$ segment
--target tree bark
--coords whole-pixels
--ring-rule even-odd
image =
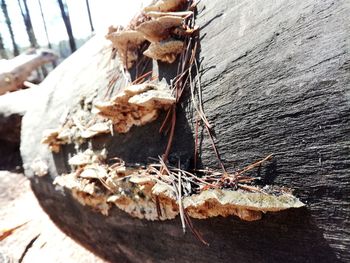
[[[69,43],[72,54],[75,50],[76,52],[76,45],[71,25],[68,9],[66,3],[62,3],[64,2],[61,0],[57,0],[60,8],[62,18],[64,22],[69,40]]]
[[[183,235],[179,218],[170,221],[156,222],[135,219],[115,207],[107,217],[79,204],[68,192],[58,191],[52,183],[55,176],[71,171],[66,159],[75,152],[73,144],[65,146],[59,154],[52,154],[45,145],[40,145],[41,133],[33,134],[33,127],[40,131],[58,127],[60,118],[67,108],[73,109],[83,97],[87,98],[96,93],[102,99],[107,90],[109,70],[106,66],[110,58],[103,41],[95,38],[63,63],[43,83],[41,97],[22,119],[21,152],[24,163],[30,164],[36,158],[41,158],[49,166],[49,176],[37,178],[27,166],[26,175],[31,177],[32,186],[42,206],[54,221],[67,233],[88,247],[111,261],[130,262],[258,262],[337,262],[350,260],[349,216],[350,212],[350,165],[349,156],[350,112],[349,43],[348,39],[349,9],[346,1],[318,0],[266,2],[262,0],[246,1],[214,1],[204,0],[199,2],[197,22],[200,28],[200,75],[204,110],[215,133],[218,149],[226,167],[231,170],[239,169],[269,154],[274,154],[273,161],[256,172],[255,176],[261,176],[264,183],[292,187],[308,208],[267,214],[259,222],[243,222],[234,217],[193,220],[195,226],[210,244],[207,248],[189,234]],[[146,162],[149,157],[158,157],[163,153],[167,143],[167,137],[158,133],[163,117],[148,125],[131,129],[127,134],[116,134],[112,137],[98,137],[90,143],[95,150],[106,147],[110,157],[117,156],[129,163]],[[191,163],[195,145],[195,115],[188,99],[177,110],[177,122],[171,158],[181,158],[181,163]],[[199,130],[199,144],[200,162],[203,167],[217,168],[218,164],[205,131]],[[159,76],[169,80],[169,66],[159,63]]]
[[[12,29],[11,22],[7,9],[6,1],[5,0],[1,0],[1,6],[5,19],[5,21],[7,25],[10,35],[13,47],[13,54],[14,56],[18,56],[19,54],[19,50],[15,40],[14,34]]]

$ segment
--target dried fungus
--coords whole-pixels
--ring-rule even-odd
[[[95,153],[91,149],[72,157],[69,162],[78,168],[71,173],[57,177],[54,183],[67,188],[73,191],[73,195],[81,204],[90,206],[104,214],[108,214],[108,210],[114,205],[132,216],[140,219],[155,220],[165,220],[175,218],[179,213],[180,209],[179,205],[181,200],[182,207],[190,217],[202,219],[219,216],[227,217],[233,215],[237,216],[243,220],[250,221],[259,220],[263,213],[280,211],[285,209],[301,207],[305,205],[291,194],[289,189],[277,186],[260,188],[254,187],[254,192],[242,188],[236,189],[220,189],[220,188],[201,190],[196,195],[190,183],[190,189],[185,191],[187,181],[194,183],[201,189],[200,183],[207,184],[203,179],[195,179],[189,172],[182,172],[182,179],[184,194],[179,197],[175,175],[181,170],[171,170],[174,168],[167,168],[161,172],[162,168],[158,165],[151,165],[147,168],[141,167],[128,168],[124,162],[117,158],[115,164],[109,166],[105,163],[106,155],[104,151]]]
[[[40,177],[44,176],[48,174],[48,166],[46,162],[45,162],[40,158],[35,158],[32,163],[30,167],[33,171],[35,175]]]
[[[145,12],[145,15],[146,17],[157,18],[165,16],[173,16],[185,18],[185,17],[189,17],[193,15],[193,13],[192,11],[188,11],[170,12],[166,12],[152,11],[148,11],[150,12]]]
[[[148,41],[153,42],[158,42],[166,39],[170,37],[170,33],[174,28],[181,27],[184,21],[185,20],[181,17],[177,16],[161,16],[161,17],[147,21],[141,24],[137,27],[136,26],[136,31],[140,32]]]
[[[299,208],[305,205],[291,194],[280,191],[280,195],[274,195],[263,193],[256,193],[240,190],[211,189],[203,191],[199,194],[193,195],[184,199],[183,201],[184,207],[190,216],[196,218],[203,219],[211,217],[220,216],[226,217],[231,215],[235,215],[246,221],[251,221],[260,219],[263,212],[274,212],[292,208]]]
[[[117,51],[117,53],[125,68],[130,69],[138,59],[143,47],[145,41],[151,45],[143,54],[148,57],[168,63],[172,63],[176,60],[176,56],[183,50],[184,46],[182,42],[178,40],[172,40],[172,36],[177,39],[182,39],[193,34],[197,30],[193,27],[185,24],[185,19],[193,16],[193,12],[187,10],[183,11],[189,3],[187,0],[159,0],[144,8],[143,12],[136,16],[129,24],[126,28],[120,27],[110,27],[106,38],[112,41],[113,46]]]
[[[165,41],[157,42],[152,43],[144,53],[144,55],[145,55],[153,59],[172,64],[176,59],[177,55],[181,53],[184,47],[184,43],[182,41],[178,40],[169,40]]]
[[[98,114],[111,120],[115,131],[119,133],[125,133],[129,131],[132,126],[141,126],[153,121],[158,117],[160,110],[164,110],[169,108],[169,106],[175,103],[175,99],[170,90],[165,83],[145,83],[137,85],[132,85],[127,87],[121,92],[107,102],[96,103],[95,106],[98,110]]]
[[[86,140],[102,134],[106,134],[111,133],[112,129],[112,125],[110,121],[106,119],[101,118],[97,118],[91,111],[92,107],[92,103],[91,98],[87,99],[83,99],[80,103],[79,108],[71,111],[73,113],[65,114],[59,127],[55,129],[48,129],[43,132],[43,139],[40,143],[47,144],[52,152],[59,153],[61,145],[68,144],[74,144],[79,145],[86,141]]]
[[[124,66],[128,69],[132,67],[137,60],[139,56],[139,51],[140,47],[145,40],[144,36],[140,32],[132,30],[116,30],[118,31],[111,32],[105,37],[112,42],[114,48],[116,48],[119,56]]]
[[[146,12],[153,11],[164,12],[177,11],[183,7],[187,2],[187,0],[161,0],[157,1],[151,5],[144,8],[145,13]]]
[[[104,148],[102,151],[93,151],[90,149],[88,149],[83,152],[80,152],[75,155],[68,160],[68,162],[70,165],[77,166],[84,166],[90,164],[96,163],[100,163],[106,159],[107,152]]]

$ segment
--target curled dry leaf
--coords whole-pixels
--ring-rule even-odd
[[[187,2],[187,0],[161,0],[157,1],[153,4],[146,7],[144,9],[145,12],[154,11],[162,12],[177,11],[183,7]]]
[[[139,49],[141,45],[145,40],[144,36],[140,32],[132,30],[119,30],[110,33],[105,37],[112,42],[113,46],[117,49],[118,54],[124,66],[128,69],[132,67],[138,58],[139,54]]]
[[[137,27],[136,26],[136,31],[137,31],[143,34],[143,35],[148,41],[153,42],[158,42],[166,39],[170,37],[171,30],[177,27],[181,27],[184,21],[185,20],[181,17],[177,16],[161,16],[161,17],[147,21],[141,24]]]
[[[169,106],[175,103],[175,99],[167,85],[163,83],[145,83],[137,85],[133,85],[126,87],[123,91],[107,102],[96,103],[95,106],[98,110],[98,114],[111,120],[114,127],[114,130],[120,133],[125,133],[129,131],[132,126],[140,126],[149,123],[157,118],[160,110],[169,108]]]
[[[144,55],[145,55],[153,59],[158,60],[169,63],[173,63],[176,59],[177,55],[181,53],[185,44],[182,41],[178,40],[166,40],[168,41],[156,42],[152,43],[144,53]]]

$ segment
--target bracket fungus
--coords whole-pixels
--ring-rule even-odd
[[[166,39],[170,37],[171,30],[177,27],[181,27],[184,21],[185,20],[181,17],[177,16],[161,16],[161,17],[154,19],[150,20],[140,24],[135,30],[143,34],[144,38],[151,42],[158,42]]]
[[[190,3],[186,0],[164,0],[158,1],[144,8],[143,12],[135,17],[126,28],[120,27],[110,27],[109,31],[106,38],[110,40],[125,68],[130,70],[138,59],[144,42],[150,42],[150,46],[143,54],[147,57],[169,63],[173,63],[178,55],[184,48],[183,42],[179,40],[173,40],[172,37],[179,38],[183,38],[192,34],[196,30],[190,26],[185,27],[185,18],[193,16],[193,12],[188,10],[182,11],[185,6]]]
[[[126,30],[118,29],[114,32],[110,32],[106,37],[108,39],[112,42],[113,46],[117,49],[118,54],[122,62],[127,69],[131,68],[137,60],[139,56],[139,52],[140,47],[145,40],[144,36],[140,32],[132,30]]]
[[[40,177],[45,176],[48,174],[48,167],[47,163],[43,161],[40,157],[38,157],[34,159],[30,166],[30,167],[33,171],[35,175]]]
[[[164,82],[154,83],[147,82],[142,84],[132,85],[127,87],[113,98],[106,102],[95,103],[95,106],[98,110],[98,114],[111,120],[115,131],[119,133],[127,133],[133,125],[138,126],[144,125],[154,120],[158,117],[160,110],[165,110],[175,103],[175,99],[171,91]]]
[[[163,12],[176,11],[180,9],[188,1],[184,0],[159,0],[161,1],[157,1],[151,5],[144,8],[144,11],[148,12],[149,11],[158,11]]]
[[[152,43],[144,53],[144,55],[145,55],[156,60],[158,60],[169,63],[173,63],[176,59],[177,55],[181,53],[185,44],[182,41],[178,40],[166,40],[168,41],[156,42]]]
[[[78,145],[82,143],[87,139],[103,134],[107,134],[112,132],[112,126],[110,121],[102,118],[92,118],[93,114],[91,111],[91,105],[87,106],[85,101],[83,99],[81,108],[73,110],[71,114],[66,114],[63,119],[61,124],[58,128],[52,129],[48,129],[43,132],[43,137],[41,143],[47,144],[52,152],[59,153],[61,145],[74,143]],[[90,105],[93,102],[89,102]]]
[[[218,216],[225,217],[235,215],[246,221],[252,221],[261,219],[262,213],[279,211],[291,208],[298,208],[305,205],[291,194],[288,188],[275,187],[254,188],[255,190],[216,188],[196,191],[191,184],[187,184],[187,189],[180,199],[174,176],[180,170],[170,170],[173,168],[166,168],[171,174],[162,174],[161,169],[155,169],[156,165],[151,165],[146,168],[142,167],[131,168],[126,166],[122,161],[111,166],[104,163],[105,153],[98,153],[94,154],[90,149],[82,153],[78,154],[70,159],[70,163],[79,164],[78,168],[70,174],[60,176],[56,178],[54,183],[65,187],[73,191],[73,195],[81,204],[91,206],[96,210],[106,215],[113,204],[133,217],[150,220],[163,220],[175,218],[180,212],[180,206],[190,217],[201,219]],[[199,179],[187,172],[182,172],[182,184],[188,182],[199,184],[205,183],[204,179]]]

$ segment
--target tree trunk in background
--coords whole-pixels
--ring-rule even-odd
[[[27,33],[29,39],[30,45],[33,48],[37,48],[39,47],[35,36],[31,20],[29,10],[27,4],[27,0],[22,0],[23,5],[22,7],[21,0],[18,0],[18,2],[21,12],[23,18]]]
[[[38,0],[38,2],[40,9],[42,19],[44,27],[46,37],[47,41],[47,45],[49,49],[52,49],[52,45],[50,41],[47,28],[46,23],[46,22],[43,11],[42,7],[41,0]],[[57,65],[55,61],[51,63],[54,69]]]
[[[88,13],[89,21],[91,29],[92,34],[94,31],[94,29],[92,21],[91,13],[90,11],[89,0],[86,0],[87,11]]]
[[[61,0],[57,0],[61,11],[62,18],[64,22],[69,39],[70,48],[72,53],[76,50],[76,46],[75,41],[73,34],[70,20],[69,13],[66,3],[62,3],[64,2]]]
[[[46,22],[43,11],[42,7],[41,0],[38,0],[38,2],[40,9],[42,19],[44,28],[47,41],[48,48],[52,49],[52,45],[50,41],[47,28],[46,23]]]
[[[0,59],[8,59],[8,57],[4,46],[3,39],[0,33]]]
[[[19,50],[15,40],[14,35],[11,24],[11,21],[8,14],[7,7],[5,0],[1,0],[1,6],[5,19],[10,35],[13,47],[13,54],[14,56],[18,56],[19,54]]]

